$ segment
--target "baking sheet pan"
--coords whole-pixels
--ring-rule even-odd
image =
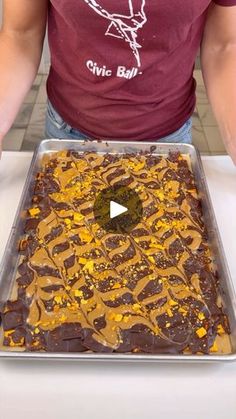
[[[194,146],[186,144],[174,144],[143,142],[111,142],[56,140],[43,140],[35,151],[11,232],[6,248],[0,269],[0,307],[10,297],[16,276],[19,255],[18,249],[19,238],[23,235],[24,223],[24,210],[31,205],[31,199],[35,180],[35,176],[40,169],[43,156],[62,150],[72,149],[82,153],[86,151],[94,151],[101,154],[108,153],[120,154],[129,153],[138,153],[142,151],[150,152],[150,148],[153,155],[168,155],[168,153],[177,151],[183,154],[188,154],[191,161],[192,169],[202,205],[204,219],[208,234],[209,242],[216,261],[216,265],[220,280],[220,292],[225,310],[228,317],[231,330],[231,342],[232,352],[229,354],[193,355],[149,354],[124,354],[116,353],[112,354],[100,353],[64,353],[30,352],[17,351],[9,348],[0,351],[0,357],[13,358],[60,359],[72,359],[127,361],[202,361],[228,361],[236,360],[236,299],[216,221],[207,186],[200,155]]]

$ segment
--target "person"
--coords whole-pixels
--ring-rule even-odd
[[[191,118],[195,105],[195,81],[193,77],[194,62],[200,46],[202,70],[208,96],[227,150],[236,165],[236,0],[193,0],[189,1],[169,0],[79,0],[42,0],[35,2],[27,0],[4,0],[3,5],[3,23],[0,35],[0,142],[11,127],[23,100],[35,78],[40,62],[47,23],[51,58],[51,66],[47,83],[48,103],[46,123],[46,136],[50,138],[92,139],[142,141],[191,142]]]

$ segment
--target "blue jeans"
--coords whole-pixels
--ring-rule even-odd
[[[63,119],[58,113],[49,101],[48,102],[46,118],[46,128],[45,132],[46,138],[63,139],[72,139],[76,140],[81,139],[81,140],[88,139],[88,136],[80,131],[71,127],[68,123],[66,123]],[[192,140],[192,121],[190,117],[182,127],[173,133],[169,135],[157,140],[158,141],[168,143],[186,143],[191,144]]]

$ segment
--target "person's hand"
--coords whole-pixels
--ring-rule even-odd
[[[227,151],[232,160],[236,167],[236,138],[235,141],[226,142],[225,144],[226,148]]]

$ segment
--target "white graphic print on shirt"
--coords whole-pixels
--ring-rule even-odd
[[[131,50],[135,57],[138,68],[134,67],[130,70],[127,70],[124,66],[118,67],[116,75],[119,77],[132,78],[138,74],[138,70],[141,66],[141,60],[139,50],[143,46],[137,42],[138,30],[142,28],[148,20],[145,13],[145,4],[146,0],[127,0],[128,4],[129,14],[124,15],[116,13],[111,13],[105,9],[95,0],[84,0],[97,14],[109,21],[108,27],[105,36],[110,36],[121,39],[128,43]],[[86,63],[88,68],[94,74],[100,76],[111,76],[112,72],[104,66],[100,67],[95,63],[90,60]],[[143,74],[140,71],[139,74]]]

